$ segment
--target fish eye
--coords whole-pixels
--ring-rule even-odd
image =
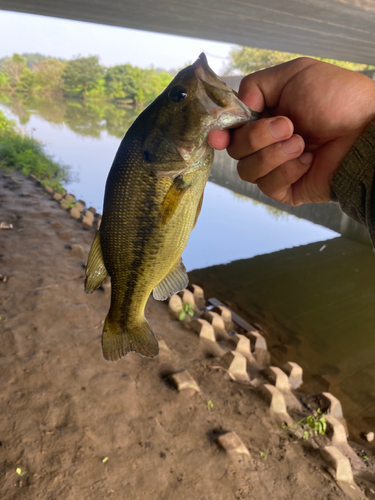
[[[188,97],[188,93],[186,89],[185,88],[181,86],[177,86],[177,87],[172,88],[170,92],[169,91],[169,96],[173,102],[178,103],[182,102],[184,100]]]

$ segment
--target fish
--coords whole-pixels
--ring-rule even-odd
[[[116,154],[106,182],[102,220],[89,253],[86,269],[85,292],[90,293],[99,288],[107,276],[111,277],[111,302],[102,333],[102,349],[104,358],[109,361],[117,361],[131,351],[153,359],[159,352],[158,342],[145,316],[144,310],[151,291],[154,299],[162,301],[187,287],[188,277],[181,256],[201,211],[204,190],[212,166],[214,151],[207,141],[209,130],[233,128],[258,118],[259,114],[248,108],[228,86],[209,67],[206,57],[203,52],[195,63],[181,70],[164,90],[136,119],[126,133]]]

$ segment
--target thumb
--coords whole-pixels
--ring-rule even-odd
[[[239,98],[251,108],[257,111],[263,111],[264,107],[273,108],[277,106],[280,100],[281,95],[286,85],[296,74],[313,64],[318,62],[313,59],[302,57],[276,66],[252,73],[244,78],[241,82],[239,90]]]

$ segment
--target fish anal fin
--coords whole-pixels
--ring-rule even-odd
[[[153,290],[153,297],[157,300],[165,300],[172,295],[186,288],[188,284],[188,278],[185,267],[181,259],[176,265],[168,274]]]
[[[104,263],[100,240],[100,231],[98,231],[95,237],[89,253],[86,269],[85,292],[87,293],[91,293],[97,289],[109,275],[107,271]]]
[[[120,322],[111,321],[109,314],[105,320],[102,337],[102,348],[104,358],[109,361],[117,361],[123,357],[129,352],[135,352],[145,357],[152,358],[156,357],[159,352],[159,346],[150,326],[144,317],[138,325],[125,325],[123,328]]]
[[[159,227],[163,227],[171,218],[175,212],[178,205],[186,192],[190,188],[190,184],[185,183],[182,176],[177,176],[174,180],[166,195],[160,208],[159,219]]]

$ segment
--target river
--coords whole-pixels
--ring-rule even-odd
[[[269,202],[255,187],[241,181],[236,174],[235,165],[224,152],[217,156],[205,193],[201,215],[182,257],[193,281],[203,285],[208,294],[227,302],[250,321],[256,322],[263,328],[274,362],[297,361],[305,370],[305,390],[313,392],[330,391],[342,401],[351,432],[358,439],[361,431],[375,430],[375,307],[375,259],[363,228],[342,215],[335,203],[291,209]],[[0,109],[23,129],[45,144],[47,152],[71,168],[72,181],[66,186],[69,192],[101,211],[106,177],[121,139],[138,112],[130,108],[121,108],[105,103],[29,98],[20,99],[1,96]]]

